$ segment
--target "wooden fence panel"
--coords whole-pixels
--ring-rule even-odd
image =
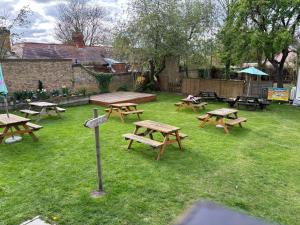
[[[200,91],[212,91],[216,92],[219,96],[226,97],[235,97],[239,95],[243,95],[244,91],[244,81],[236,80],[227,80],[213,79],[209,80],[205,79],[200,79],[185,78],[182,82],[182,93],[187,95],[188,94],[195,95],[199,94]]]

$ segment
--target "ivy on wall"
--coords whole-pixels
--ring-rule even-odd
[[[87,73],[95,78],[98,84],[99,89],[101,93],[105,93],[109,92],[109,86],[112,79],[113,74],[111,73],[101,73],[92,71],[88,69],[82,65],[80,65],[82,69],[84,69]]]

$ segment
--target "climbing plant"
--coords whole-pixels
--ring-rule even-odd
[[[101,73],[92,71],[88,69],[82,65],[81,64],[81,68],[85,70],[87,73],[95,78],[98,84],[99,89],[101,93],[105,93],[109,92],[109,85],[112,79],[112,74],[110,73]]]
[[[109,92],[109,85],[112,79],[112,74],[110,73],[97,73],[99,74],[95,74],[94,76],[97,81],[99,88],[101,92],[101,93],[105,93]]]

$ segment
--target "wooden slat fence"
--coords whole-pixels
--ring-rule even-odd
[[[238,80],[232,80],[210,79],[200,79],[184,78],[182,82],[182,93],[187,95],[188,94],[195,95],[199,94],[200,91],[212,91],[216,92],[219,96],[226,97],[235,97],[239,95],[243,95],[244,93],[245,85],[244,81]]]

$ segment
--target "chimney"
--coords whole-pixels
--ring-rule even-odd
[[[82,33],[80,32],[73,32],[72,35],[72,40],[74,44],[77,48],[84,48],[85,45],[84,41],[84,37]]]
[[[10,35],[10,31],[5,27],[0,27],[0,49],[3,49],[7,51],[11,51]]]

